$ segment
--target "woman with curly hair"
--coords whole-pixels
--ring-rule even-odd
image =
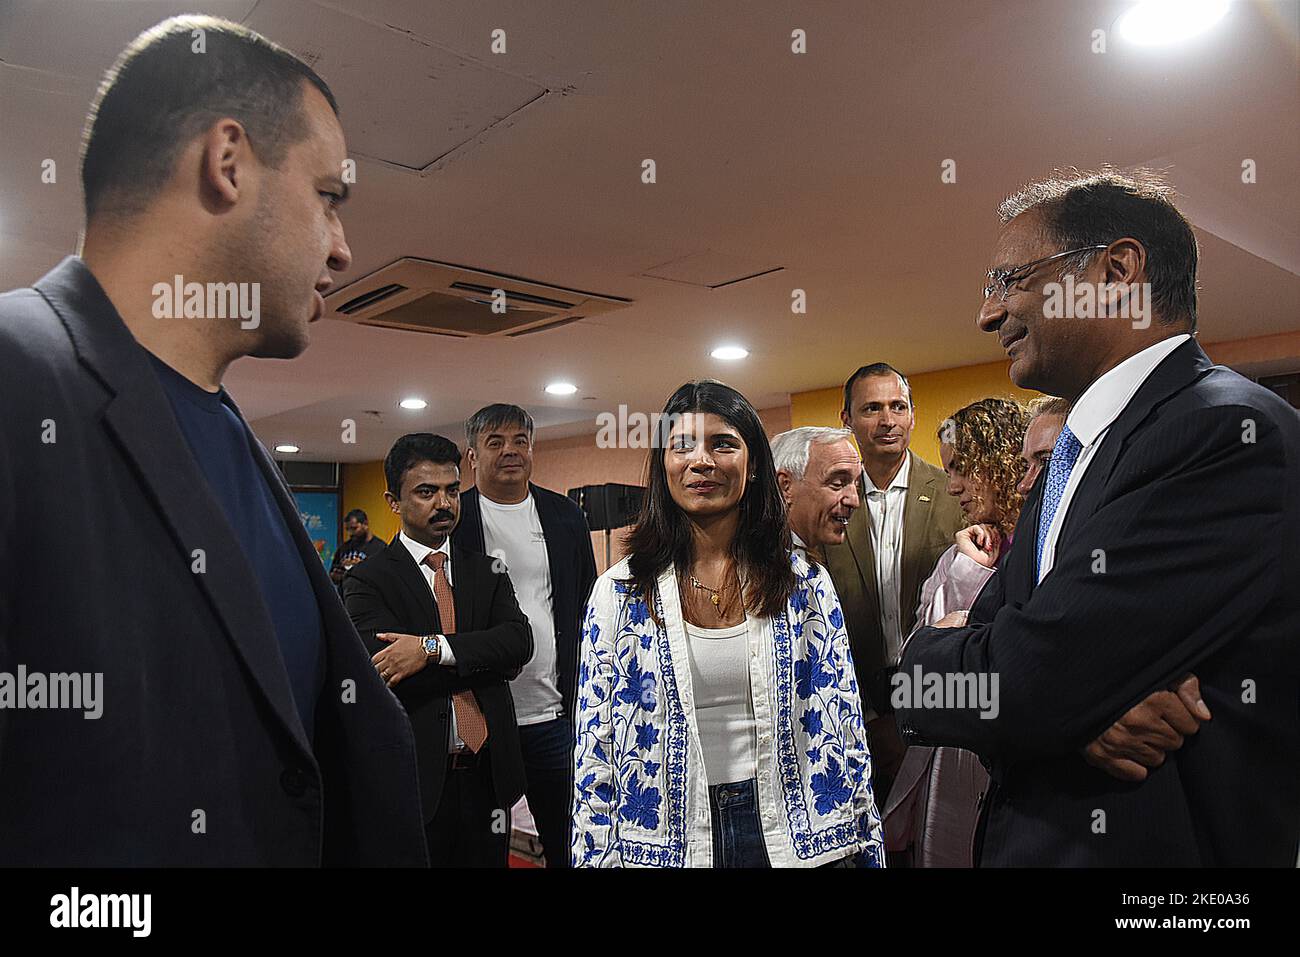
[[[1029,414],[1020,404],[1007,399],[985,398],[961,408],[939,427],[940,458],[948,478],[947,494],[956,497],[967,521],[922,588],[915,628],[933,624],[950,612],[969,609],[1001,557],[1007,554],[1024,497],[1018,489],[1026,467],[1021,455]],[[958,748],[909,747],[885,810],[886,845],[893,863],[926,867],[970,867],[979,797],[987,785],[987,776],[976,755]]]
[[[574,818],[571,847],[573,866],[724,867],[883,866],[883,840],[871,788],[871,764],[843,616],[828,573],[793,552],[768,440],[754,409],[739,392],[714,381],[687,382],[668,399],[650,456],[648,490],[639,519],[627,540],[628,556],[597,579],[584,617],[576,717]]]

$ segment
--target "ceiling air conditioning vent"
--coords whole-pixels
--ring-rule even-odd
[[[374,304],[393,295],[398,292],[403,291],[406,287],[396,283],[390,283],[353,298],[344,303],[337,308],[338,312],[349,315],[361,309]]]
[[[326,298],[327,317],[365,325],[465,338],[516,336],[552,328],[630,305],[630,299],[599,294],[465,266],[407,257],[343,287]]]
[[[578,321],[586,317],[583,315],[577,315],[550,323],[544,326],[526,328],[513,332],[507,334],[508,337],[514,337],[528,335],[540,331],[552,329]]]

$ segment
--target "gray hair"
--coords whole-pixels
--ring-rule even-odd
[[[467,420],[465,424],[467,447],[472,448],[476,446],[478,437],[485,432],[489,432],[508,426],[518,426],[526,432],[531,444],[534,434],[534,420],[525,409],[516,405],[501,403],[496,403],[479,409]]]
[[[810,448],[813,443],[830,444],[847,439],[853,435],[852,430],[845,428],[811,427],[800,427],[779,434],[770,441],[776,471],[784,471],[796,480],[803,478],[808,463]]]

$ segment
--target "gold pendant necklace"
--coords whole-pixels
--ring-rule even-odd
[[[721,595],[720,591],[713,589],[699,581],[695,576],[691,575],[689,579],[691,585],[708,593],[711,601],[715,607],[720,618],[724,616],[721,606]]]

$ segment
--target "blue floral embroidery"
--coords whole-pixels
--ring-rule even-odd
[[[822,667],[822,662],[813,656],[810,650],[810,656],[795,663],[796,693],[800,699],[807,699],[813,696],[815,690],[827,687],[832,683],[834,676],[825,672]]]
[[[808,709],[800,717],[800,721],[805,733],[811,738],[814,738],[821,734],[823,729],[822,722],[822,715],[820,711],[816,709]]]
[[[634,625],[639,626],[645,623],[649,617],[649,611],[647,603],[643,600],[638,599],[629,604],[628,613],[629,621]]]
[[[792,610],[800,615],[808,609],[808,589],[805,587],[796,587],[796,588],[790,599],[789,605]]]
[[[627,704],[639,704],[644,710],[653,711],[655,699],[655,675],[648,670],[643,672],[637,659],[633,657],[628,662],[625,686],[615,697]]]
[[[659,730],[648,723],[644,723],[636,726],[637,736],[637,748],[643,750],[649,750],[657,743],[659,736]]]
[[[626,786],[624,800],[618,816],[625,820],[636,823],[648,830],[657,829],[659,822],[659,809],[661,798],[659,790],[652,787],[642,788],[634,770]]]
[[[828,814],[834,808],[848,801],[852,793],[851,789],[834,758],[828,758],[825,773],[813,774],[811,781],[811,788],[816,796],[815,807],[820,814]]]
[[[696,799],[700,772],[689,765],[691,737],[679,691],[667,632],[661,595],[653,593],[655,618],[650,618],[648,601],[630,581],[604,579],[599,603],[602,624],[597,626],[595,597],[584,619],[582,675],[585,679],[577,725],[574,827],[570,853],[576,865],[622,864],[661,867],[682,866],[686,860],[687,820],[695,834],[697,809],[687,803]],[[772,758],[779,805],[784,807],[788,836],[797,858],[826,860],[853,851],[868,866],[882,866],[880,822],[870,791],[870,762],[842,616],[824,569],[811,569],[798,557],[792,560],[799,586],[789,599],[787,612],[771,619],[769,726],[774,734]]]

